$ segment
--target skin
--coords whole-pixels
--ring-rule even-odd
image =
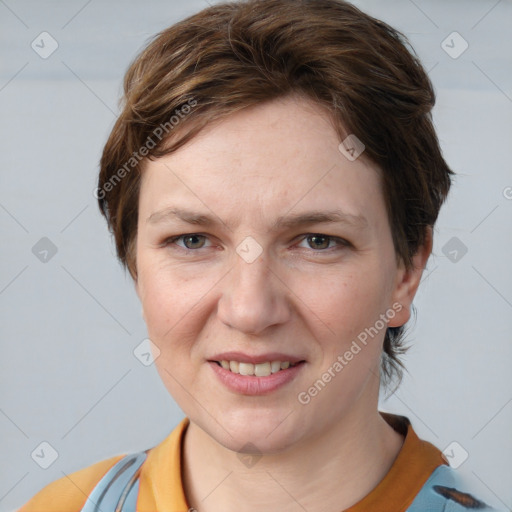
[[[379,368],[384,328],[305,406],[298,401],[298,393],[308,390],[366,328],[375,325],[377,318],[398,303],[402,308],[387,325],[400,326],[408,320],[413,299],[432,246],[430,241],[416,253],[412,270],[397,262],[381,187],[380,170],[363,155],[351,162],[337,149],[340,141],[325,111],[308,99],[291,96],[246,109],[208,127],[178,152],[145,164],[142,178],[136,251],[137,273],[136,286],[150,337],[161,352],[155,362],[165,386],[191,421],[184,440],[184,486],[189,503],[200,512],[219,511],[320,511],[333,512],[349,507],[367,495],[387,473],[404,441],[378,414]],[[306,360],[294,380],[265,396],[248,396],[228,390],[216,377],[208,360],[225,350],[253,354],[283,352]],[[319,223],[271,230],[279,216],[336,209],[366,219],[361,223]],[[157,214],[170,208],[185,208],[214,218],[218,224],[206,227]],[[250,235],[264,250],[251,264],[244,260],[235,250]],[[237,455],[249,441],[261,456],[253,467],[246,467]],[[173,240],[175,236],[197,233],[204,237]],[[308,234],[323,234],[332,238],[311,240]]]

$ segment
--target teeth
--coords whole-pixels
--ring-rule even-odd
[[[220,364],[224,369],[229,370],[234,373],[246,376],[250,376],[265,377],[278,372],[278,371],[286,369],[292,366],[289,361],[274,361],[255,364],[235,361],[221,360]]]
[[[254,364],[250,363],[246,363],[240,362],[239,365],[239,371],[240,375],[254,375]]]
[[[281,362],[279,361],[272,361],[271,364],[271,373],[275,373],[279,371],[280,371],[281,367]]]
[[[269,362],[264,362],[266,363],[262,363],[254,365],[254,375],[258,376],[259,377],[269,376],[271,373],[271,363]]]

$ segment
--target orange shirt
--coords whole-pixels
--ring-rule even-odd
[[[405,512],[433,471],[440,465],[447,463],[440,451],[430,443],[419,439],[415,433],[407,418],[380,412],[385,420],[398,432],[405,436],[404,444],[390,470],[381,482],[364,498],[344,512]],[[139,493],[137,503],[137,512],[187,512],[189,508],[183,489],[181,474],[181,449],[183,436],[189,422],[186,417],[160,444],[150,450],[141,470]],[[79,512],[85,504],[87,497],[98,482],[124,455],[119,455],[95,464],[55,481],[44,488],[19,510],[19,512]]]

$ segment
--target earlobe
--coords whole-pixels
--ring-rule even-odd
[[[401,310],[393,319],[389,321],[388,327],[398,327],[403,325],[409,320],[411,312],[411,306],[421,281],[422,274],[432,250],[433,236],[431,226],[426,226],[425,239],[423,245],[419,247],[412,259],[411,266],[408,268],[402,263],[397,273],[397,278],[393,295],[393,304],[397,303],[401,305]]]

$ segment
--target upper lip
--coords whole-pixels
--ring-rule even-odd
[[[237,361],[239,362],[256,364],[275,361],[288,362],[294,364],[305,360],[303,358],[282,353],[274,352],[256,355],[247,354],[240,352],[233,351],[231,352],[226,352],[215,355],[207,360],[212,361]]]

